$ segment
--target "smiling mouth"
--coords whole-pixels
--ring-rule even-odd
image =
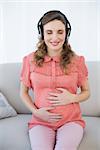
[[[58,42],[51,42],[51,45],[56,46],[60,43]]]

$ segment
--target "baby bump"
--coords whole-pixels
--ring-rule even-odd
[[[53,89],[45,88],[47,89],[42,89],[40,92],[39,90],[37,94],[36,92],[35,104],[38,108],[47,107],[52,106],[52,105],[48,99],[48,93],[53,91],[51,90]],[[73,103],[69,104],[60,106],[53,107],[55,108],[49,112],[61,114],[64,118],[67,114],[67,116],[73,115],[72,114],[74,111],[74,104]],[[53,90],[54,92],[54,89]]]
[[[60,106],[54,107],[54,109],[49,111],[49,112],[54,113],[60,114],[62,115],[62,119],[60,120],[61,122],[66,120],[75,119],[78,115],[80,112],[79,105],[74,103],[69,104]],[[40,91],[39,90],[37,94],[36,92],[36,96],[38,97],[35,97],[35,104],[38,108],[47,107],[51,106],[52,105],[49,101],[48,98],[48,93],[51,92],[52,92],[52,90],[48,88],[47,88],[45,89],[44,89]]]
[[[51,113],[55,113],[63,115],[62,116],[62,117],[59,121],[52,123],[51,122],[51,126],[59,127],[67,122],[68,122],[72,121],[77,120],[78,115],[77,117],[78,114],[76,114],[76,111],[74,107],[74,104],[69,104],[65,106],[59,106],[52,110],[50,110]]]
[[[48,99],[48,93],[51,92],[51,89],[47,88],[46,89],[42,89],[40,92],[39,90],[37,94],[36,92],[35,103],[35,104],[38,108],[47,107],[51,106],[51,105]]]
[[[59,106],[55,107],[52,111],[51,109],[50,112],[60,114],[62,115],[62,119],[66,117],[69,118],[72,114],[73,116],[74,111],[74,107],[73,104],[67,104],[69,105]]]

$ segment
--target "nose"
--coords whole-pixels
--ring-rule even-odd
[[[57,33],[53,33],[52,36],[52,40],[55,41],[59,38],[58,37]]]

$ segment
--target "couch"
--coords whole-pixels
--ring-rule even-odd
[[[0,119],[0,150],[31,150],[31,148],[28,133],[28,128],[27,124],[28,122],[31,118],[31,113],[23,103],[21,99],[20,98],[19,91],[20,87],[20,83],[19,79],[20,75],[21,63],[9,63],[7,64],[0,64],[0,91],[6,96],[8,101],[12,107],[16,110],[17,114],[17,115],[13,117],[9,117],[2,119]],[[86,127],[84,133],[84,138],[83,138],[78,150],[100,150],[100,91],[99,93],[100,87],[100,62],[87,62],[87,64],[89,72],[89,80],[91,92],[91,96],[88,100],[83,102],[80,104],[81,106],[83,117],[86,122]]]

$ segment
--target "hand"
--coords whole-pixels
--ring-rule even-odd
[[[60,89],[61,92],[60,93],[50,92],[48,98],[49,99],[51,104],[53,105],[51,106],[57,106],[66,105],[71,103],[75,101],[74,100],[76,96],[76,95],[71,93],[67,90],[63,88],[57,88],[58,92]]]
[[[42,107],[44,108],[36,109],[36,110],[34,114],[35,116],[36,117],[44,121],[51,122],[51,123],[59,121],[62,117],[60,114],[50,113],[49,111],[55,108],[53,107]]]

